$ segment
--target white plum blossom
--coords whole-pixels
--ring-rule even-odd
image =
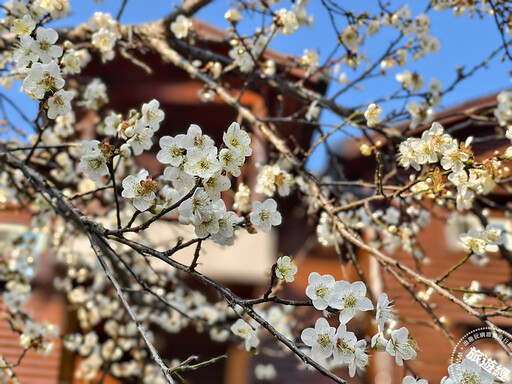
[[[485,297],[486,296],[482,293],[475,293],[465,292],[463,296],[463,300],[466,304],[471,305],[478,305]],[[470,291],[479,291],[480,289],[480,283],[477,281],[473,280],[469,288]]]
[[[170,166],[164,169],[163,178],[172,182],[173,187],[181,194],[185,194],[192,190],[196,182],[195,177],[190,175],[184,171],[183,166],[176,167]]]
[[[48,64],[52,62],[55,58],[62,56],[63,49],[55,44],[58,38],[58,35],[56,31],[52,29],[46,29],[42,27],[38,27],[36,30],[36,40],[32,44],[32,50],[43,64]]]
[[[234,23],[238,22],[242,20],[242,16],[238,9],[234,8],[231,8],[225,13],[224,18],[232,23]]]
[[[407,376],[403,378],[402,384],[428,384],[428,382],[426,380],[422,379],[415,379],[415,378],[411,376]]]
[[[221,198],[221,193],[228,190],[231,186],[231,182],[228,177],[224,175],[219,171],[203,182],[203,186],[206,192],[210,197],[214,201]]]
[[[113,19],[111,14],[107,13],[99,12],[95,12],[92,17],[88,20],[88,24],[91,31],[94,32],[98,31],[103,28],[104,28],[112,32],[116,31],[117,21]]]
[[[366,285],[360,281],[355,282],[351,284],[346,281],[337,281],[334,285],[332,294],[328,303],[330,307],[342,310],[339,317],[340,323],[345,324],[353,318],[357,310],[363,311],[372,310],[373,306],[369,298],[365,298],[366,292]]]
[[[32,45],[34,41],[30,35],[21,37],[17,47],[13,53],[13,58],[17,65],[17,70],[20,72],[24,72],[31,63],[36,62],[38,58],[37,53],[33,52]]]
[[[317,100],[315,100],[309,106],[305,115],[305,119],[308,121],[316,121],[319,117],[321,110],[320,106],[318,104]]]
[[[105,62],[114,59],[115,55],[115,50],[114,50],[117,39],[116,33],[108,29],[103,27],[92,35],[92,46],[100,52],[102,61]]]
[[[157,154],[157,160],[163,164],[169,164],[173,166],[173,167],[177,167],[181,165],[185,158],[186,150],[181,146],[181,141],[184,135],[177,135],[176,137],[164,136],[160,138],[159,143],[161,150]]]
[[[100,179],[100,177],[109,173],[107,163],[107,159],[100,148],[100,143],[97,139],[92,141],[81,141],[82,149],[82,153],[79,166],[80,170],[86,174],[92,180],[96,182]]]
[[[240,176],[241,172],[240,167],[244,166],[245,160],[245,156],[241,153],[228,148],[222,148],[218,156],[219,161],[221,168],[227,172],[229,172],[232,176],[236,177]]]
[[[364,113],[364,118],[365,116],[367,126],[371,128],[374,127],[382,121],[381,116],[382,110],[383,109],[376,104],[372,103],[368,106],[368,107],[366,111]]]
[[[297,272],[298,268],[291,260],[290,256],[285,256],[278,258],[275,273],[278,278],[287,282],[294,282],[294,276]]]
[[[315,322],[315,328],[307,328],[302,331],[301,336],[301,340],[307,345],[311,347],[311,355],[313,359],[318,360],[326,359],[331,356],[334,350],[336,329],[330,326],[328,322],[325,318],[321,317]]]
[[[157,100],[153,99],[148,103],[143,104],[142,109],[142,116],[141,120],[143,124],[153,130],[158,130],[159,127],[165,116],[164,112],[159,108],[160,104]]]
[[[183,39],[187,37],[189,33],[189,32],[192,28],[192,21],[183,15],[179,15],[174,22],[171,23],[170,28],[170,29],[175,36],[179,39]]]
[[[355,346],[357,342],[357,338],[353,332],[348,332],[345,324],[340,324],[334,336],[333,362],[336,364],[348,364],[354,360]]]
[[[365,367],[368,365],[368,361],[369,357],[365,352],[366,348],[366,340],[363,339],[356,342],[354,346],[354,352],[349,363],[349,373],[350,377],[354,377],[356,370],[364,371]]]
[[[65,116],[71,112],[71,101],[73,97],[72,93],[64,90],[59,90],[52,95],[48,100],[48,104],[49,108],[47,113],[48,119],[54,119],[58,116]]]
[[[292,175],[282,168],[278,163],[273,165],[264,165],[258,174],[257,179],[257,183],[255,189],[256,193],[262,193],[270,197],[274,195],[276,190],[280,196],[288,196],[291,192],[291,188],[295,185],[295,181]]]
[[[154,131],[144,126],[144,124],[139,120],[137,120],[134,129],[134,133],[127,142],[132,147],[133,153],[137,156],[141,154],[145,150],[150,150],[153,144],[152,139]]]
[[[146,170],[142,170],[137,176],[130,175],[125,178],[122,183],[123,188],[122,197],[133,199],[133,204],[136,209],[140,211],[146,211],[151,205],[156,196],[156,181],[153,181]]]
[[[406,71],[395,76],[396,80],[400,82],[403,88],[407,89],[410,88],[412,92],[419,92],[425,85],[425,83],[422,76],[416,73],[410,73],[409,71]]]
[[[220,163],[217,157],[217,148],[213,146],[204,149],[192,148],[187,150],[187,158],[184,164],[184,169],[190,176],[198,176],[204,179],[210,178],[221,171]]]
[[[235,212],[231,211],[225,211],[225,208],[223,214],[219,219],[218,222],[219,231],[210,237],[215,242],[222,245],[230,245],[234,239],[234,229],[239,219]]]
[[[450,374],[450,378],[454,383],[461,384],[465,383],[478,384],[490,384],[494,383],[494,377],[488,372],[483,371],[477,363],[471,360],[466,357],[460,364],[455,363],[450,365],[448,368]]]
[[[478,255],[483,255],[485,252],[486,241],[483,237],[481,231],[475,229],[471,229],[466,233],[460,234],[458,239],[460,244],[469,251]]]
[[[386,322],[395,319],[393,307],[390,302],[386,293],[381,293],[378,300],[376,307],[376,320],[378,325],[379,331],[384,331],[384,326]]]
[[[231,327],[231,331],[237,336],[245,340],[246,351],[250,351],[252,348],[256,348],[259,344],[259,339],[256,331],[252,326],[242,319],[238,319]]]
[[[23,81],[23,90],[37,99],[42,99],[45,95],[48,92],[61,89],[66,82],[62,79],[59,67],[54,61],[48,64],[34,63],[31,68],[27,72],[28,76]]]
[[[391,331],[391,337],[386,347],[386,352],[395,357],[396,364],[399,366],[402,366],[404,360],[411,360],[415,359],[417,354],[414,348],[414,343],[409,337],[409,331],[404,327],[397,330]]]
[[[249,216],[250,222],[254,225],[260,227],[263,232],[269,232],[272,226],[276,226],[281,224],[282,220],[281,214],[277,210],[277,204],[275,200],[271,199],[267,199],[262,203],[257,201],[253,203],[253,212]]]
[[[187,150],[191,149],[196,148],[200,150],[203,150],[209,147],[214,147],[214,141],[207,135],[203,135],[200,127],[195,124],[191,124],[188,129],[186,135],[182,139],[182,146]]]
[[[230,149],[243,155],[247,157],[252,155],[252,150],[250,146],[251,142],[251,138],[249,137],[248,133],[241,129],[238,123],[234,122],[228,127],[228,129],[223,135],[223,141],[226,146]]]
[[[372,337],[371,342],[371,347],[377,351],[382,352],[386,350],[387,345],[389,341],[383,336],[383,332],[379,332]]]
[[[24,36],[29,36],[35,28],[36,24],[35,20],[29,15],[27,14],[20,19],[15,20],[11,29],[12,32],[21,37]]]
[[[180,215],[179,218],[180,222],[184,224],[188,224],[192,222],[197,225],[202,222],[206,222],[210,220],[213,213],[213,209],[210,197],[204,190],[203,188],[197,188],[191,197],[181,203],[178,209]]]
[[[239,210],[243,213],[249,212],[251,208],[251,204],[250,193],[251,191],[249,187],[243,183],[240,183],[237,191],[235,194],[234,200],[233,209]]]
[[[275,12],[279,18],[279,25],[282,27],[278,30],[284,34],[289,35],[295,32],[300,27],[295,13],[293,11],[289,11],[283,8]]]
[[[318,272],[312,272],[309,276],[308,281],[308,285],[306,289],[306,294],[312,301],[314,307],[319,310],[323,310],[328,307],[329,303],[331,300],[334,290],[335,280],[333,276],[329,275],[325,275],[321,276]]]
[[[276,370],[274,366],[275,365],[269,364],[264,365],[262,364],[257,364],[254,371],[255,373],[255,377],[259,380],[274,380],[277,374]]]
[[[106,91],[107,91],[106,86],[100,79],[96,78],[91,81],[87,86],[83,94],[83,99],[81,105],[84,105],[87,109],[97,110],[109,101]]]
[[[340,37],[343,44],[349,48],[353,49],[357,48],[357,46],[361,44],[361,40],[359,36],[359,33],[356,27],[352,25],[348,25],[342,32]]]

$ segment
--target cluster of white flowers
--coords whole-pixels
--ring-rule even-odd
[[[332,356],[331,365],[348,365],[350,377],[354,376],[357,368],[363,370],[369,361],[366,352],[366,340],[357,340],[354,333],[347,331],[347,324],[354,316],[357,310],[364,311],[372,310],[374,306],[369,299],[365,297],[366,287],[364,283],[360,282],[349,283],[345,281],[337,281],[330,275],[322,275],[314,272],[309,275],[309,284],[306,290],[306,295],[312,299],[313,306],[320,311],[328,307],[341,310],[339,317],[340,324],[338,328],[331,327],[328,321],[324,318],[319,318],[316,322],[315,327],[305,329],[301,335],[302,341],[311,348],[310,352],[313,359],[323,363]],[[373,337],[371,347],[379,351],[385,351],[395,358],[397,365],[403,365],[403,360],[410,360],[416,358],[415,343],[409,338],[408,331],[405,327],[392,331],[389,340],[384,337],[385,323],[394,319],[394,311],[387,296],[384,292],[379,298],[376,308],[376,319],[380,332]]]
[[[498,104],[494,111],[494,114],[500,126],[505,127],[507,131],[506,132],[506,137],[512,141],[512,91],[501,91],[497,96]]]
[[[464,142],[459,144],[457,139],[452,138],[449,134],[444,133],[443,127],[435,121],[431,128],[423,132],[421,138],[409,138],[399,145],[399,164],[405,168],[412,167],[419,171],[422,166],[439,163],[443,170],[450,171],[448,179],[457,189],[457,195],[456,200],[458,209],[462,210],[471,208],[474,199],[477,194],[489,194],[496,184],[496,179],[500,174],[501,162],[496,159],[489,159],[481,164],[473,162],[473,153],[470,147],[471,137]]]
[[[270,197],[274,196],[276,192],[281,196],[289,196],[295,183],[295,179],[289,172],[281,167],[279,163],[271,165],[265,165],[261,167],[257,177],[257,183],[255,189],[256,193],[262,193]]]
[[[245,73],[249,73],[253,71],[259,59],[269,42],[269,37],[263,34],[257,36],[252,44],[248,43],[243,44],[233,40],[233,47],[229,52],[229,56],[239,68],[241,72]]]
[[[489,259],[484,255],[488,246],[495,245],[501,245],[504,241],[502,231],[500,228],[491,225],[487,225],[487,227],[483,230],[472,229],[465,233],[460,234],[458,238],[459,243],[467,250],[475,255],[480,256],[479,258],[473,258],[474,261],[479,260],[479,264],[484,264]]]
[[[57,32],[50,28],[39,27],[33,32],[35,26],[35,22],[29,15],[25,15],[22,19],[17,19],[14,24],[13,29],[18,35],[20,39],[18,46],[14,53],[13,57],[16,63],[17,71],[24,76],[23,85],[23,91],[35,99],[45,100],[48,109],[47,113],[48,119],[54,119],[58,116],[63,116],[71,113],[71,101],[73,97],[71,92],[64,90],[65,81],[61,76],[61,69],[59,65],[59,60],[63,54],[63,48],[55,44],[58,38]]]
[[[88,23],[90,29],[93,33],[91,37],[93,47],[97,49],[100,52],[102,61],[105,62],[114,59],[115,55],[114,49],[117,39],[117,23],[109,13],[95,12]]]

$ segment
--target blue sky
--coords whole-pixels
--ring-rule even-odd
[[[465,66],[469,68],[480,61],[498,46],[500,40],[497,29],[491,16],[484,18],[463,16],[458,18],[453,17],[451,11],[435,12],[431,11],[429,15],[431,19],[431,34],[441,40],[441,51],[415,62],[409,61],[407,70],[420,72],[428,83],[431,77],[435,77],[446,85],[456,77],[455,66]],[[291,36],[280,36],[271,44],[272,48],[283,53],[298,55],[306,48],[315,48],[323,59],[328,54],[335,37],[327,15],[319,0],[311,0],[307,11],[315,15],[315,23],[310,30],[305,28]],[[472,78],[460,84],[457,90],[447,95],[443,100],[441,108],[449,106],[511,87],[510,78],[510,62],[500,62],[499,57],[488,64],[488,70],[481,70]],[[380,97],[388,95],[399,87],[393,75],[404,69],[396,69],[389,72],[386,77],[360,84],[362,88],[345,93],[338,102],[347,106],[362,105]],[[138,23],[159,19],[174,9],[173,2],[168,0],[129,0],[121,20],[121,24]],[[86,22],[95,11],[111,12],[115,17],[123,0],[108,0],[96,4],[93,0],[71,0],[71,6],[74,12],[64,20],[56,22],[53,26],[71,26]],[[221,28],[229,26],[223,16],[230,2],[226,0],[214,0],[211,4],[198,13],[197,17]],[[376,58],[385,47],[385,42],[394,36],[392,31],[388,31],[382,36],[368,40],[363,49],[370,58]],[[346,0],[339,3],[347,9],[372,11],[376,9],[377,0],[358,1],[354,0]],[[35,105],[26,95],[18,93],[19,84],[8,95],[31,116],[30,111],[35,109]],[[409,2],[413,15],[420,13],[426,8],[427,1],[414,0]],[[339,118],[325,112],[322,116],[323,123],[340,124]],[[247,31],[262,22],[259,17],[244,20],[248,23]],[[317,152],[313,161],[314,167],[320,167],[324,157],[323,153]],[[351,69],[345,69],[349,80],[355,76]],[[393,8],[405,3],[405,1],[392,1]],[[338,140],[343,137],[341,134],[332,138]],[[331,87],[329,92],[334,92],[336,87]],[[16,118],[16,122],[23,126],[21,121]],[[387,107],[391,109],[396,103]]]

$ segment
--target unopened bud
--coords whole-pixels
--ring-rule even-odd
[[[361,144],[359,149],[360,149],[362,155],[365,156],[371,156],[372,152],[372,148],[365,144]]]

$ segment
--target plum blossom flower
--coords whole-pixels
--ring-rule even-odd
[[[198,176],[204,179],[212,178],[217,173],[221,171],[221,167],[217,157],[217,148],[213,146],[204,149],[192,148],[187,151],[187,158],[184,167],[185,172],[193,176]]]
[[[170,28],[171,32],[177,37],[175,38],[181,39],[185,38],[188,36],[189,32],[192,28],[192,21],[183,15],[179,15],[174,22],[171,23]]]
[[[24,15],[23,18],[15,20],[11,29],[12,32],[21,37],[24,36],[29,36],[35,28],[36,24],[36,23],[30,15]]]
[[[142,116],[141,120],[143,124],[153,130],[157,130],[159,127],[165,116],[164,112],[159,108],[160,104],[157,100],[153,99],[148,103],[143,104],[142,109]]]
[[[373,305],[369,299],[365,297],[366,291],[366,287],[364,283],[360,281],[355,282],[351,284],[346,281],[339,281],[334,284],[332,294],[328,303],[331,307],[342,310],[339,317],[340,323],[345,324],[354,316],[357,310],[365,311],[373,309]]]
[[[469,251],[478,255],[483,255],[485,252],[486,241],[483,237],[481,231],[475,229],[471,229],[466,233],[461,234],[458,239],[460,244]]]
[[[277,204],[275,200],[271,199],[267,199],[262,203],[257,201],[253,203],[253,211],[249,217],[251,223],[256,226],[260,226],[261,230],[264,232],[269,232],[272,226],[276,226],[281,224],[282,220],[281,214],[277,210]]]
[[[277,374],[276,370],[274,366],[275,365],[269,364],[264,365],[262,364],[257,364],[255,368],[255,377],[259,380],[274,380]]]
[[[13,58],[16,62],[18,71],[22,72],[26,71],[29,64],[38,60],[37,53],[33,52],[32,45],[34,41],[30,35],[21,37],[17,47],[13,53]]]
[[[324,275],[322,276],[316,272],[312,272],[309,276],[308,281],[308,286],[306,289],[306,295],[311,299],[315,308],[319,310],[324,310],[328,306],[330,301],[333,294],[334,287],[335,281],[334,277],[330,275]]]
[[[60,70],[58,66],[54,61],[48,64],[34,63],[28,71],[28,75],[23,82],[23,90],[38,99],[42,99],[47,92],[60,89],[64,86],[65,82],[62,78]]]
[[[275,12],[279,18],[279,24],[282,28],[278,29],[284,34],[289,35],[299,29],[299,24],[296,15],[293,11],[289,11],[283,8]]]
[[[114,59],[115,55],[115,51],[114,49],[117,39],[115,32],[103,27],[92,35],[92,43],[93,47],[99,51],[101,55],[102,62],[105,62]]]
[[[302,341],[307,345],[311,347],[311,356],[316,360],[326,359],[331,356],[334,350],[335,342],[334,336],[336,332],[335,328],[330,326],[327,320],[321,317],[315,322],[315,328],[307,328],[302,331],[301,336]]]
[[[153,134],[154,136],[154,131],[144,126],[144,124],[139,120],[137,120],[134,129],[134,133],[127,142],[132,147],[133,153],[137,156],[141,154],[144,150],[148,150],[153,146],[152,140]]]
[[[277,263],[276,272],[275,270],[276,275],[279,279],[284,280],[287,282],[294,282],[294,276],[297,272],[298,268],[291,260],[290,256],[285,256],[278,258]]]
[[[361,40],[359,36],[359,33],[356,27],[352,25],[350,25],[345,28],[341,34],[340,38],[344,45],[352,49],[355,49],[361,42]]]
[[[493,376],[489,373],[481,370],[480,366],[475,362],[467,358],[465,358],[460,365],[456,363],[452,364],[448,367],[448,371],[450,374],[450,378],[453,382],[457,383],[492,384],[494,381]]]
[[[93,140],[91,141],[82,141],[82,153],[79,166],[80,170],[86,174],[92,180],[96,182],[100,179],[100,177],[109,173],[107,163],[107,159],[104,154],[100,148],[100,142],[97,140]]]
[[[191,124],[188,129],[186,135],[182,139],[182,145],[185,149],[190,150],[188,149],[196,148],[201,150],[214,146],[214,141],[207,135],[203,135],[200,127],[195,124]]]
[[[236,177],[240,176],[241,172],[240,167],[244,165],[245,161],[245,156],[237,151],[232,150],[228,148],[222,148],[218,156],[221,168],[227,172],[231,173],[232,175]]]
[[[43,64],[48,64],[54,60],[54,58],[57,58],[61,56],[63,51],[61,47],[54,45],[58,38],[58,33],[54,30],[50,28],[46,29],[42,27],[38,27],[36,30],[36,40],[32,44],[32,51],[36,54]]]
[[[123,190],[121,196],[127,198],[133,198],[133,204],[138,211],[146,211],[151,205],[156,196],[156,186],[157,182],[152,180],[147,170],[142,170],[137,176],[131,175],[127,176],[122,182]]]
[[[188,199],[182,202],[178,208],[179,214],[179,221],[184,224],[188,224],[192,222],[196,224],[203,222],[209,221],[211,218],[213,210],[211,200],[208,195],[203,188],[197,188],[192,196]]]
[[[364,370],[368,363],[369,356],[365,353],[367,341],[363,339],[356,342],[354,346],[354,352],[349,363],[349,374],[352,378],[355,374],[357,369]]]
[[[364,113],[364,118],[365,116],[367,126],[371,128],[374,127],[382,121],[381,116],[382,110],[383,109],[376,104],[372,103],[368,106],[368,107],[366,111]]]
[[[237,336],[245,340],[246,351],[250,351],[252,348],[256,348],[259,344],[259,340],[255,329],[244,320],[239,318],[231,327],[231,331]]]
[[[226,146],[230,149],[237,152],[242,154],[247,157],[252,154],[252,148],[250,147],[251,139],[246,131],[241,129],[238,123],[234,122],[228,127],[228,129],[223,135],[223,141]]]
[[[231,211],[224,211],[222,215],[219,219],[218,222],[219,231],[210,237],[215,242],[222,245],[230,245],[234,237],[234,230],[235,226],[239,219],[235,212]]]
[[[279,164],[275,164],[271,165],[264,165],[258,174],[257,179],[257,183],[255,189],[256,193],[262,193],[268,196],[273,196],[277,189],[277,191],[280,196],[288,196],[291,192],[291,188],[295,185],[295,181],[292,175],[285,170],[281,168]]]
[[[107,91],[106,86],[100,79],[96,78],[91,81],[87,86],[83,94],[83,100],[81,104],[82,105],[89,109],[97,110],[109,101],[106,91]]]
[[[186,151],[181,145],[181,141],[184,135],[177,135],[176,137],[164,136],[160,138],[159,143],[161,150],[157,154],[157,160],[163,164],[170,164],[174,167],[180,166],[184,160]]]
[[[394,312],[393,307],[390,302],[386,293],[381,293],[378,300],[376,308],[376,320],[378,325],[379,331],[383,331],[385,323],[390,320],[394,320]]]
[[[393,330],[391,333],[391,338],[386,346],[386,350],[391,356],[395,356],[395,361],[398,366],[402,366],[404,360],[411,360],[415,359],[417,354],[413,346],[413,341],[409,337],[409,331],[404,327],[397,330]]]
[[[203,186],[206,192],[213,201],[217,200],[221,198],[221,192],[228,190],[231,186],[231,182],[228,177],[224,175],[219,171],[203,182]]]
[[[333,359],[335,364],[339,364],[341,363],[348,364],[353,360],[355,351],[355,346],[357,342],[357,338],[353,332],[347,332],[345,324],[340,324],[334,336],[334,340]]]
[[[48,104],[49,108],[47,113],[48,119],[54,119],[58,116],[65,116],[71,112],[71,104],[70,102],[73,97],[72,93],[68,91],[63,90],[59,90],[51,96],[48,100]]]
[[[403,378],[402,384],[428,384],[428,382],[426,380],[422,379],[415,379],[415,378],[411,376],[407,376]]]

